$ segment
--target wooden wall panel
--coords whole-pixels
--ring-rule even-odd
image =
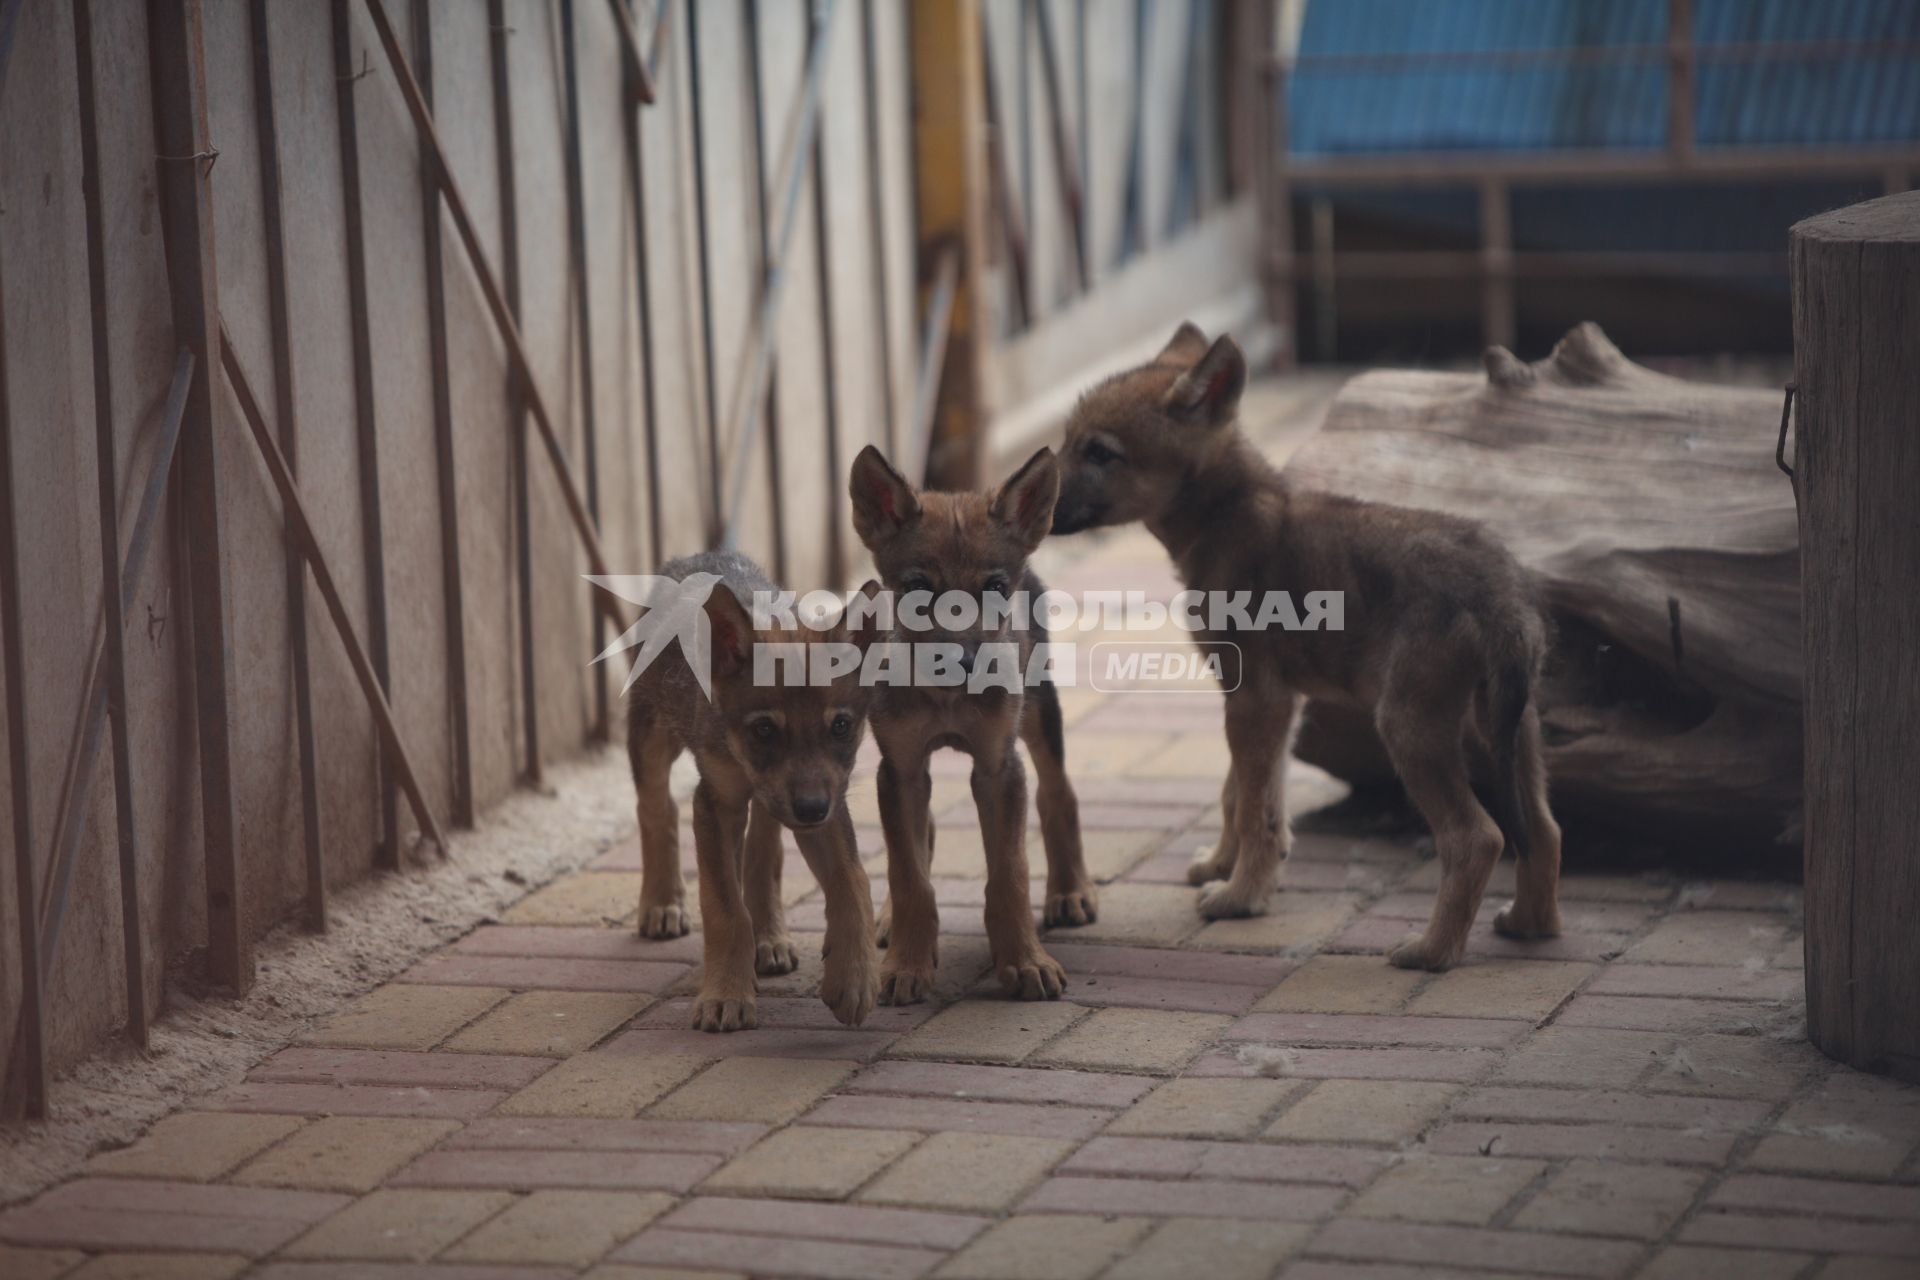
[[[354,375],[350,335],[344,205],[329,6],[318,3],[276,7],[272,49],[273,87],[281,150],[286,250],[289,261],[289,314],[300,441],[299,480],[308,511],[356,632],[366,640],[369,621],[354,405]],[[331,881],[347,883],[368,873],[379,833],[376,733],[340,644],[328,625],[318,593],[309,584],[308,601],[322,839]],[[266,379],[270,370],[262,366],[254,378]]]
[[[524,768],[519,668],[512,431],[505,391],[507,372],[505,350],[475,282],[476,276],[443,213],[449,354],[468,668],[468,702],[476,805],[481,809],[507,795]],[[432,0],[437,126],[492,269],[498,274],[502,261],[488,19],[485,6],[468,0]]]
[[[31,753],[28,765],[37,885],[44,893],[64,767],[78,716],[100,589],[90,336],[77,112],[48,107],[76,102],[71,12],[64,6],[28,6],[19,15],[2,111],[35,110],[36,128],[0,127],[0,302],[4,316],[15,503],[12,513],[19,561],[25,707]],[[124,1002],[118,956],[111,770],[101,769],[104,780],[86,807],[87,829],[74,861],[72,897],[57,962],[44,976],[49,1061],[56,1063],[113,1025]],[[4,1036],[10,1040],[17,991],[8,988]],[[16,972],[17,942],[7,939],[7,970]]]
[[[781,162],[801,96],[809,0],[758,0],[762,139],[756,150],[748,90],[747,0],[672,4],[651,106],[625,102],[623,57],[605,0],[575,0],[592,361],[583,384],[581,310],[569,259],[565,90],[558,0],[505,0],[525,345],[578,482],[585,484],[584,406],[593,398],[604,548],[615,573],[707,547],[715,529],[713,434],[731,448],[760,288],[759,181],[778,235]],[[837,532],[850,582],[866,575],[841,499],[847,462],[869,440],[905,464],[921,337],[907,6],[887,0],[840,0],[830,43],[817,172],[802,191],[778,330],[779,476],[764,420],[746,466],[740,545],[799,587],[827,584]],[[53,833],[60,776],[73,741],[99,589],[88,310],[70,7],[25,6],[0,111],[0,267],[19,493],[36,850],[43,864]],[[521,664],[534,668],[542,755],[563,759],[586,742],[594,710],[586,557],[538,436],[530,454],[533,643],[522,653],[507,355],[463,247],[443,222],[448,364],[475,801],[496,802],[528,771]],[[454,759],[419,141],[362,0],[351,0],[357,116],[394,709],[432,806],[449,813]],[[271,4],[271,86],[279,133],[300,485],[352,623],[364,639],[370,624],[346,255],[347,227],[329,3]],[[215,397],[232,611],[234,742],[244,925],[253,936],[299,911],[305,887],[281,513],[224,385]],[[103,201],[123,530],[129,531],[176,347],[161,244],[145,6],[95,0]],[[188,616],[169,510],[128,614],[129,707],[147,954],[175,957],[205,942]],[[274,404],[249,3],[209,0],[206,7],[214,224],[221,310],[263,406]],[[55,1066],[97,1044],[122,1017],[112,787],[104,751],[90,795],[62,950],[47,982]],[[450,164],[496,276],[503,257],[487,7],[477,0],[383,0],[402,46],[411,48],[413,4],[431,4],[436,115]],[[318,599],[308,593],[321,837],[328,881],[351,883],[372,867],[381,803],[373,723]],[[1025,98],[1027,129],[1009,148],[1037,245],[1036,299],[1050,307],[1076,285],[1055,182],[1036,41],[1017,0],[988,0],[1007,50],[1002,93],[1009,123]],[[1087,5],[1094,261],[1112,257],[1129,135],[1134,5]],[[1149,123],[1164,171],[1174,135],[1185,4],[1157,10]],[[1045,0],[1057,28],[1070,132],[1079,135],[1075,0]],[[628,182],[628,120],[638,119],[641,209]],[[1022,346],[1033,357],[1072,345],[1044,329]],[[641,341],[641,244],[651,344]],[[826,448],[829,376],[836,410],[835,449]],[[1142,207],[1159,227],[1166,199],[1151,194]],[[649,422],[641,388],[649,373],[656,403]],[[635,6],[650,44],[652,5]],[[7,1034],[16,992],[0,995]]]
[[[541,391],[563,434],[575,477],[583,477],[573,334],[576,322],[569,281],[561,53],[557,39],[557,8],[530,0],[514,0],[508,5],[515,118],[513,122],[523,295],[523,334]],[[586,568],[554,474],[536,443],[531,452],[532,533],[535,549],[534,613],[536,621],[540,730],[543,750],[557,756],[576,751],[584,741],[593,710],[586,662],[591,658],[587,594],[580,576]]]
[[[242,927],[255,936],[280,920],[287,902],[298,899],[303,881],[301,807],[298,748],[294,717],[281,514],[252,439],[221,374],[214,399],[217,437],[222,459],[222,524],[231,615],[232,706],[245,709],[231,728]],[[206,6],[205,27],[210,142],[222,153],[211,171],[219,305],[257,397],[272,412],[273,365],[267,307],[265,245],[255,118],[249,14],[242,3]]]

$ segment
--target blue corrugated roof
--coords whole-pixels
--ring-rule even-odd
[[[1656,56],[1646,62],[1488,65],[1389,69],[1300,65],[1288,85],[1290,149],[1301,154],[1457,149],[1654,148],[1665,145],[1667,108],[1665,60]],[[1703,147],[1881,143],[1920,137],[1920,58],[1908,51],[1757,61],[1715,61],[1714,45],[1828,41],[1920,45],[1920,0],[1696,0],[1695,31],[1702,53],[1696,75],[1696,142]],[[1299,45],[1300,55],[1354,55],[1664,44],[1667,0],[1308,0]]]

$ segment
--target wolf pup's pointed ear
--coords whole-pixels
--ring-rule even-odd
[[[1059,474],[1056,460],[1051,448],[1042,448],[996,491],[991,502],[991,512],[995,519],[1014,530],[1030,551],[1042,541],[1050,530],[1059,489]]]
[[[732,675],[745,667],[750,658],[754,632],[750,616],[736,595],[723,583],[715,583],[703,606],[710,627],[711,645],[711,670],[716,675]]]
[[[876,447],[868,444],[856,458],[850,472],[849,489],[855,528],[864,545],[873,550],[919,516],[920,506],[912,485],[891,466]]]
[[[1233,418],[1247,380],[1247,367],[1241,351],[1230,336],[1223,335],[1214,342],[1197,364],[1176,380],[1165,395],[1164,406],[1175,417],[1195,421],[1208,426],[1218,425]]]
[[[1156,358],[1156,363],[1176,362],[1190,365],[1202,357],[1207,351],[1207,340],[1202,330],[1189,320],[1181,323],[1169,341]]]

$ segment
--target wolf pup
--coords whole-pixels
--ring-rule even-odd
[[[1557,935],[1560,832],[1548,808],[1539,721],[1531,696],[1546,645],[1545,627],[1518,562],[1481,527],[1468,520],[1297,490],[1262,457],[1235,424],[1247,373],[1243,355],[1229,336],[1210,343],[1197,327],[1184,323],[1153,362],[1111,378],[1085,394],[1068,419],[1054,533],[1141,521],[1168,551],[1188,589],[1203,593],[1251,592],[1257,606],[1267,591],[1343,593],[1344,630],[1227,629],[1200,631],[1195,638],[1240,645],[1240,681],[1226,693],[1225,722],[1231,764],[1222,795],[1225,829],[1213,855],[1190,868],[1191,883],[1226,880],[1201,895],[1201,912],[1212,919],[1264,912],[1290,842],[1281,783],[1297,710],[1307,696],[1369,711],[1408,794],[1431,826],[1443,879],[1426,932],[1390,952],[1397,967],[1442,970],[1458,962],[1493,868],[1508,844],[1520,858],[1516,898],[1494,921],[1499,933],[1520,939]],[[1469,778],[1486,783],[1492,813],[1477,799]]]
[[[829,684],[760,685],[755,681],[754,644],[872,643],[879,633],[851,632],[846,617],[828,631],[805,627],[756,631],[748,607],[754,592],[777,590],[756,564],[736,553],[710,552],[669,562],[660,573],[679,581],[699,572],[719,576],[703,606],[711,631],[711,702],[703,693],[676,645],[640,674],[629,697],[628,751],[636,786],[643,866],[639,931],[647,937],[672,938],[688,932],[678,846],[678,810],[669,790],[670,768],[683,749],[692,749],[701,777],[692,799],[705,970],[691,1025],[709,1032],[755,1027],[756,973],[782,974],[798,962],[784,922],[780,889],[783,825],[791,830],[825,895],[827,927],[821,998],[843,1024],[859,1025],[873,1009],[877,963],[871,893],[843,798],[865,725],[868,697],[854,669]]]
[[[1080,925],[1096,919],[1097,894],[1084,863],[1076,798],[1065,772],[1063,722],[1057,691],[1051,682],[1024,685],[1034,645],[1044,637],[1036,617],[1031,628],[1018,627],[1008,611],[981,608],[969,627],[942,627],[938,608],[928,608],[926,630],[895,629],[896,641],[958,645],[963,670],[969,673],[983,643],[1017,650],[1020,678],[1012,689],[982,681],[980,688],[889,685],[879,689],[872,724],[882,758],[876,787],[888,855],[890,916],[879,998],[885,1005],[918,1002],[932,990],[937,952],[937,910],[929,876],[935,833],[930,807],[929,755],[939,747],[953,747],[972,755],[971,789],[980,820],[987,865],[985,919],[995,971],[1004,988],[1023,999],[1059,998],[1065,986],[1064,970],[1042,948],[1034,926],[1028,890],[1026,775],[1013,742],[1025,741],[1038,776],[1037,800],[1048,867],[1044,918],[1049,925]],[[1043,448],[997,491],[985,493],[919,493],[870,445],[855,459],[849,480],[854,522],[901,614],[915,593],[1011,599],[1019,590],[1035,601],[1045,590],[1026,566],[1027,557],[1048,533],[1058,487],[1054,457]]]

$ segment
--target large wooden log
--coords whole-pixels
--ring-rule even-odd
[[[1920,490],[1920,359],[1916,359],[1914,325],[1920,293],[1920,193],[1906,193],[1823,214],[1794,226],[1791,241],[1798,416],[1794,439],[1806,592],[1806,963],[1809,1036],[1823,1051],[1852,1065],[1920,1080],[1920,805],[1914,785],[1914,745],[1920,726],[1920,524],[1914,509]]]
[[[1484,373],[1381,371],[1355,377],[1335,398],[1322,429],[1295,453],[1285,470],[1297,484],[1369,500],[1466,515],[1488,524],[1531,571],[1557,627],[1556,649],[1541,696],[1556,807],[1666,840],[1746,847],[1798,833],[1800,807],[1800,591],[1793,495],[1773,456],[1780,405],[1778,392],[1690,383],[1631,363],[1590,323],[1571,330],[1546,359],[1528,365],[1498,346],[1487,351]],[[1301,735],[1297,754],[1359,785],[1392,778],[1369,721],[1352,713],[1316,704]]]

